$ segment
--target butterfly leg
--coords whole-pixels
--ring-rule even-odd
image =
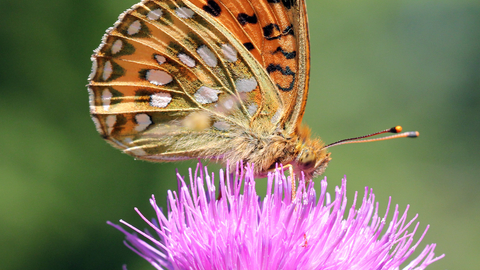
[[[293,165],[289,164],[288,164],[284,166],[283,167],[284,170],[288,168],[291,179],[291,183],[292,193],[291,195],[292,201],[295,200],[296,196],[296,189],[295,180],[295,176],[293,168]]]
[[[219,192],[217,197],[217,201],[221,201],[219,200],[222,199],[222,191],[220,183],[219,184]],[[223,177],[224,180],[224,184],[226,187],[227,183],[227,172],[225,169],[223,172],[224,179]],[[221,181],[221,178],[219,178],[219,181]]]
[[[296,193],[295,176],[293,168],[293,165],[289,164],[286,165],[282,166],[281,166],[277,168],[269,170],[268,172],[273,172],[278,171],[282,173],[283,173],[288,169],[291,178],[292,196],[292,202],[296,197]]]

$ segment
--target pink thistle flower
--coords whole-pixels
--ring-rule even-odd
[[[126,235],[126,245],[158,269],[364,269],[399,269],[416,249],[427,231],[427,227],[416,243],[412,240],[419,226],[417,222],[411,232],[407,230],[413,223],[417,216],[408,222],[407,217],[408,206],[401,216],[396,205],[391,222],[386,220],[390,207],[390,199],[383,219],[378,214],[378,204],[372,191],[366,188],[360,208],[356,209],[357,192],[351,207],[347,210],[346,181],[344,177],[341,187],[336,187],[333,202],[326,191],[327,183],[326,179],[321,181],[321,192],[318,202],[313,181],[307,188],[302,178],[293,200],[291,182],[278,170],[268,175],[268,187],[266,196],[261,200],[256,192],[253,165],[239,166],[233,175],[228,173],[225,180],[220,170],[220,186],[221,198],[216,201],[214,175],[210,177],[206,167],[204,174],[200,163],[194,175],[190,172],[190,186],[178,173],[179,193],[168,191],[168,210],[165,216],[152,195],[150,202],[156,213],[157,219],[150,221],[135,209],[155,233],[143,232],[122,220],[120,222],[137,233],[130,233],[118,225],[109,223]],[[445,255],[435,257],[434,251],[436,244],[427,245],[420,254],[401,269],[423,269]]]

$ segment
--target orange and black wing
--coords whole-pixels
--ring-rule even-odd
[[[264,68],[275,85],[283,104],[281,109],[273,120],[279,120],[278,124],[289,134],[294,133],[302,119],[308,93],[308,89],[310,62],[310,54],[308,25],[305,0],[196,0],[191,2],[206,11],[214,18],[229,29],[234,36],[242,43]]]

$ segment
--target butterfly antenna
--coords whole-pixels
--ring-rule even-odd
[[[401,133],[402,129],[402,127],[400,126],[397,126],[377,132],[370,134],[358,137],[351,138],[345,139],[335,142],[323,147],[324,148],[330,148],[330,147],[344,144],[359,143],[369,142],[380,141],[399,138],[415,138],[419,136],[419,132],[418,131],[414,131],[406,132]],[[385,133],[395,133],[395,135],[392,135],[380,138],[368,139],[363,139],[370,137],[382,134],[384,134]]]

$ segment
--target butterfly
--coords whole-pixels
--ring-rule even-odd
[[[91,117],[100,135],[110,144],[139,159],[161,162],[203,158],[234,164],[241,161],[255,164],[255,175],[264,176],[279,164],[289,166],[297,173],[304,172],[308,180],[323,173],[331,159],[327,149],[319,138],[311,138],[309,128],[301,124],[308,93],[310,61],[310,49],[307,14],[305,0],[143,0],[122,14],[112,28],[108,29],[101,43],[92,56],[93,64],[88,86]]]

